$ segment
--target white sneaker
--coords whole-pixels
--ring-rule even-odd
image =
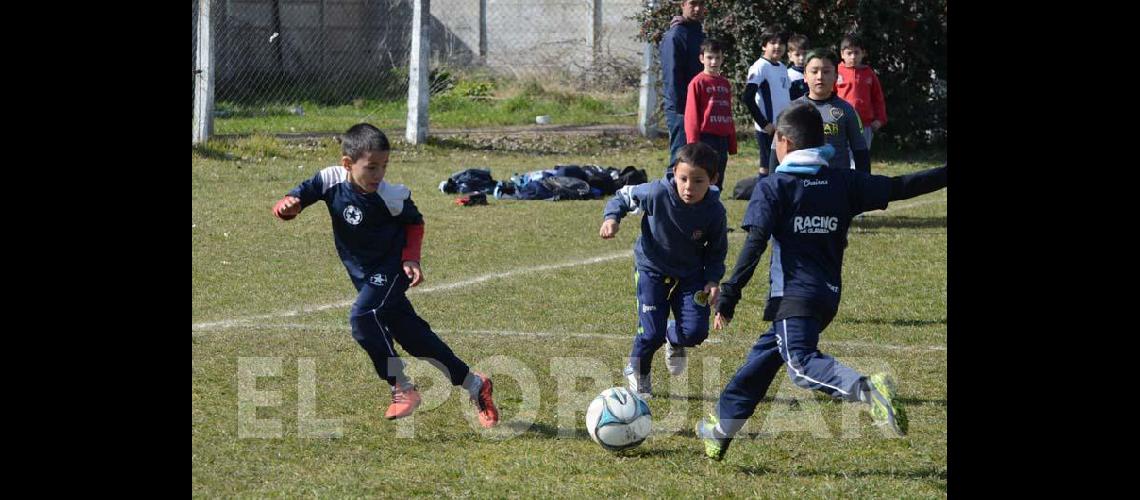
[[[681,346],[673,346],[667,339],[665,346],[665,359],[667,368],[670,374],[675,376],[681,374],[685,368],[687,360],[685,347]],[[675,333],[677,327],[675,319],[669,319],[667,323],[667,331],[672,329]]]
[[[632,365],[627,365],[623,371],[623,375],[627,378],[630,390],[644,400],[652,399],[650,373],[642,376],[636,372]]]
[[[687,359],[685,346],[674,346],[670,343],[666,341],[665,350],[665,360],[667,368],[670,374],[675,376],[680,374],[685,370]]]

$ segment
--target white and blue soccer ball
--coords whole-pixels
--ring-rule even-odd
[[[618,451],[633,448],[641,444],[650,435],[652,419],[650,409],[646,402],[624,387],[614,387],[601,392],[590,404],[586,413],[586,425],[590,437],[608,451]]]

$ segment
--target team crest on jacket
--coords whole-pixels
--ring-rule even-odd
[[[361,210],[353,205],[348,205],[343,212],[343,216],[346,222],[352,225],[357,225],[361,222],[363,214],[362,214]]]
[[[844,115],[844,111],[837,107],[833,107],[829,110],[831,117],[835,120],[839,120]]]
[[[371,276],[369,280],[371,284],[378,286],[384,286],[387,282],[386,277],[382,274],[376,274]]]
[[[703,236],[703,231],[700,229],[696,229],[692,234],[692,240],[700,240]]]

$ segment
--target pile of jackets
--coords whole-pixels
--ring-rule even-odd
[[[557,165],[552,169],[538,170],[512,175],[510,179],[496,182],[492,177],[489,169],[472,168],[457,172],[440,184],[440,191],[449,194],[456,193],[489,192],[497,199],[536,200],[549,200],[553,201],[568,200],[596,199],[612,195],[623,186],[645,183],[648,178],[645,170],[630,166],[620,170],[613,167],[602,167],[595,165]]]

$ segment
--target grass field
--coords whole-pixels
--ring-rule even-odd
[[[534,124],[537,115],[550,115],[553,124],[564,125],[624,124],[633,123],[638,104],[636,89],[623,93],[583,92],[550,83],[542,84],[535,81],[515,81],[501,83],[493,87],[478,87],[479,82],[462,81],[456,89],[432,96],[429,106],[432,128],[461,128]],[[291,133],[338,133],[361,121],[369,122],[387,131],[403,129],[407,116],[407,99],[386,100],[358,99],[353,102],[335,105],[303,101],[292,104],[259,105],[221,102],[217,105],[214,125],[216,134]]]
[[[410,364],[426,402],[412,418],[392,423],[381,418],[390,396],[348,331],[347,308],[355,293],[334,250],[325,207],[315,205],[289,224],[272,218],[269,207],[288,190],[340,156],[331,138],[291,142],[257,135],[210,144],[194,153],[192,171],[192,495],[196,496],[411,496],[533,497],[537,496],[942,497],[946,494],[947,455],[946,356],[946,190],[903,201],[855,222],[845,258],[843,303],[836,319],[824,333],[820,348],[859,370],[893,372],[910,416],[910,434],[901,440],[884,437],[862,406],[835,402],[795,386],[781,373],[723,463],[705,460],[691,425],[709,409],[757,336],[769,326],[759,315],[767,289],[767,265],[757,272],[731,326],[691,352],[690,366],[682,377],[669,377],[659,351],[654,364],[654,432],[641,447],[615,456],[588,438],[583,423],[587,403],[603,388],[624,384],[620,374],[635,328],[631,246],[639,233],[638,215],[628,219],[614,241],[597,237],[604,200],[564,202],[491,200],[489,206],[461,208],[435,187],[451,173],[467,167],[490,167],[496,179],[560,163],[637,165],[660,177],[668,154],[664,142],[630,138],[553,138],[500,151],[470,140],[437,141],[422,147],[396,146],[386,180],[408,185],[427,223],[422,264],[428,281],[408,294],[419,313],[472,368],[493,375],[502,424],[491,432],[473,425],[474,407],[424,363]],[[942,164],[938,154],[914,154],[872,164],[875,173],[896,175]],[[755,143],[747,140],[729,164],[726,187],[754,171]],[[726,201],[730,226],[739,226],[746,201]],[[729,270],[744,240],[740,229],[730,235]]]

